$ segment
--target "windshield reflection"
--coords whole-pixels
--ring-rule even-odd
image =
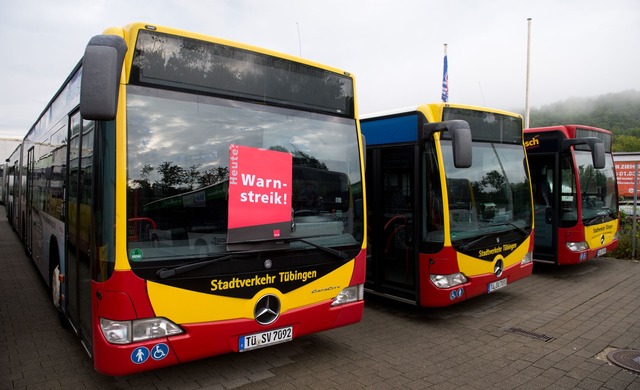
[[[292,227],[297,227],[306,236],[324,236],[315,243],[326,246],[355,245],[363,238],[362,223],[354,207],[361,206],[362,191],[355,121],[351,119],[217,98],[129,85],[127,99],[128,188],[129,250],[131,262],[138,261],[200,257],[225,251],[228,215],[229,145],[234,144],[292,153],[293,162]]]
[[[528,177],[526,172],[524,151],[521,145],[496,144],[492,143],[475,143],[473,149],[473,162],[471,168],[459,169],[454,167],[450,141],[442,141],[442,148],[448,192],[448,200],[450,220],[450,234],[452,243],[496,232],[511,230],[531,230],[531,202]]]
[[[613,160],[610,154],[607,154],[606,163],[604,169],[595,169],[592,164],[592,157],[590,152],[580,151],[575,150],[575,157],[578,168],[582,205],[582,219],[586,226],[617,218],[616,204],[617,192],[615,182],[615,173]]]

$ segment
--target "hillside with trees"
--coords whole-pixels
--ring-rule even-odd
[[[530,110],[530,127],[538,127],[562,124],[580,124],[603,128],[612,131],[614,135],[613,152],[640,152],[640,91],[631,90],[603,95],[591,98],[572,98],[552,104]]]

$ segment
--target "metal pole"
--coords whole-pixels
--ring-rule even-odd
[[[632,259],[635,259],[636,255],[636,245],[637,239],[636,235],[637,225],[637,210],[636,206],[638,197],[637,198],[638,182],[638,162],[634,162],[634,192],[633,215],[632,238]]]
[[[527,49],[527,53],[526,76],[526,80],[525,103],[525,128],[529,128],[530,113],[529,110],[529,90],[530,68],[530,51],[531,29],[531,24],[532,18],[527,18],[528,26]]]

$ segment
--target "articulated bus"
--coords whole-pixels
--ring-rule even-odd
[[[366,254],[364,167],[353,76],[347,72],[265,49],[156,25],[132,24],[122,28],[110,28],[89,41],[83,57],[25,137],[14,167],[15,192],[21,198],[14,210],[13,225],[49,287],[63,324],[70,324],[83,343],[98,372],[109,375],[124,375],[230,352],[244,352],[360,321],[363,313]]]
[[[7,192],[8,168],[9,164],[8,163],[11,159],[10,153],[21,143],[21,139],[11,138],[6,138],[0,137],[0,200],[0,204],[6,204]]]
[[[612,143],[612,135],[610,131],[588,126],[574,125],[525,129],[525,142],[532,179],[536,220],[534,255],[535,262],[560,265],[575,264],[603,255],[615,249],[618,243],[618,196],[614,163],[611,151]]]
[[[0,204],[4,205],[7,191],[6,190],[6,182],[7,178],[6,176],[7,168],[7,164],[3,163],[0,163]]]
[[[454,104],[436,103],[361,117],[361,127],[367,143],[366,178],[368,185],[368,226],[370,243],[368,247],[366,291],[425,307],[447,306],[482,294],[491,293],[531,274],[532,270],[533,232],[532,200],[528,169],[523,142],[523,121],[520,115],[491,109]]]
[[[19,175],[19,159],[21,154],[22,146],[20,143],[6,160],[3,182],[4,189],[3,194],[3,200],[5,207],[7,219],[15,230],[18,225],[18,221],[15,216],[18,214],[19,199],[18,192],[20,188],[18,179]]]
[[[8,188],[8,176],[9,178],[8,169],[8,164],[2,163],[0,166],[0,204],[6,205],[7,201],[8,193],[7,186]]]

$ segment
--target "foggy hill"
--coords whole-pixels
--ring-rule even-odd
[[[562,124],[582,124],[610,130],[614,133],[614,142],[613,147],[614,151],[620,151],[635,152],[640,151],[640,91],[628,90],[617,93],[612,93],[589,98],[571,98],[538,108],[530,109],[530,127],[538,127]]]

